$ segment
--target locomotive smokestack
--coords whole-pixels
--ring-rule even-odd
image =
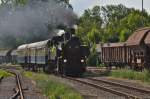
[[[77,29],[77,25],[73,25],[70,29],[71,37],[74,36]]]

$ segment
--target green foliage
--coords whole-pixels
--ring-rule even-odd
[[[118,25],[118,32],[120,33],[120,37],[119,35],[120,38],[120,41],[124,41],[127,40],[128,37],[137,29],[141,27],[143,27],[150,26],[150,19],[149,21],[150,16],[145,12],[143,14],[139,11],[138,10],[134,11],[131,13],[126,17],[120,20],[121,26],[120,24],[120,28]]]
[[[82,98],[79,93],[76,92],[76,91],[64,84],[59,82],[54,76],[47,75],[43,74],[39,74],[38,72],[38,74],[30,72],[25,72],[25,74],[24,72],[25,76],[30,78],[36,81],[38,87],[42,90],[43,94],[44,94],[50,99],[82,99]]]
[[[5,77],[3,78],[8,77],[13,75],[7,72],[8,71],[0,70],[0,77]]]
[[[89,66],[95,66],[99,65],[98,62],[98,57],[96,53],[95,46],[96,48],[96,44],[94,44],[91,49],[91,54],[90,54],[87,62]]]
[[[15,0],[15,3],[18,4],[25,5],[26,4],[28,0]]]
[[[146,11],[142,12],[133,8],[126,8],[125,6],[121,5],[109,5],[105,6],[101,6],[103,7],[97,6],[93,7],[93,9],[89,9],[85,10],[84,14],[80,17],[79,22],[79,27],[77,33],[77,34],[80,38],[82,40],[88,44],[92,44],[100,42],[111,42],[126,41],[131,34],[138,28],[143,27],[150,26],[150,17]]]
[[[126,39],[127,41],[127,39],[129,36],[129,30],[125,28],[126,29],[121,30],[120,33],[119,38],[120,36],[120,42],[124,42]]]
[[[140,11],[133,8],[128,8],[123,5],[119,4],[121,5],[113,5],[101,6],[103,7],[97,6],[93,7],[93,9],[89,9],[85,10],[83,15],[79,18],[79,27],[77,31],[77,34],[82,41],[89,45],[92,49],[95,43],[104,42],[122,42],[126,41],[131,34],[137,29],[141,27],[145,27],[150,26],[150,16],[144,9],[143,13]],[[90,65],[95,63],[97,59],[96,57],[96,53],[92,51],[90,57],[89,56]]]
[[[84,15],[80,17],[79,22],[79,27],[77,31],[78,31],[77,34],[80,38],[82,40],[88,44],[92,44],[96,42],[99,42],[100,40],[99,36],[100,34],[102,22],[102,20],[100,16],[100,8],[99,6],[95,6],[92,10],[89,9],[84,11],[86,12],[83,14]]]
[[[131,8],[130,9],[125,7],[126,6],[120,5],[116,6],[110,5],[111,6],[101,7],[103,8],[103,12],[105,13],[104,15],[106,19],[104,21],[105,25],[104,29],[105,29],[104,31],[107,35],[108,33],[108,38],[105,40],[103,41],[107,42],[111,42],[126,41],[127,39],[133,32],[134,31],[138,28],[142,27],[149,26],[150,20],[149,21],[150,16],[148,15],[146,11],[145,11],[142,13],[141,11]]]

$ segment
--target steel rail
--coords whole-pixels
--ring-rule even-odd
[[[1,67],[1,69],[2,69],[14,75],[15,75],[17,86],[17,87],[19,91],[19,93],[20,99],[24,99],[24,97],[21,84],[20,78],[18,73],[12,70],[10,70],[10,68]]]
[[[20,95],[20,99],[24,99],[24,97],[22,89],[21,83],[20,79],[19,74],[16,74],[17,84],[19,91]]]
[[[16,99],[19,94],[19,90],[17,89],[15,93],[16,94],[14,94],[8,99]]]
[[[70,77],[64,77],[67,79],[79,82],[85,84],[89,85],[96,88],[109,92],[120,96],[123,96],[128,99],[141,99],[136,96],[131,94],[130,94],[122,92],[112,89],[106,87],[93,83],[85,81],[78,79]]]
[[[122,87],[127,88],[134,90],[136,90],[143,93],[143,92],[148,93],[150,94],[150,90],[138,88],[136,87],[126,85],[115,82],[111,82],[106,80],[99,79],[88,77],[87,79],[91,80],[105,83],[113,85]]]

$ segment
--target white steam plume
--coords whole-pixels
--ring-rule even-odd
[[[56,0],[49,0],[48,2],[44,2],[40,1],[29,3],[27,5],[23,6],[18,6],[13,9],[9,7],[6,6],[1,8],[0,11],[0,41],[1,45],[8,46],[8,47],[11,46],[12,47],[18,45],[22,43],[35,42],[33,41],[43,40],[49,38],[54,35],[53,30],[59,25],[65,25],[69,27],[70,26],[74,24],[76,19],[76,15],[71,11],[73,10],[67,9],[64,7],[65,6],[58,3],[54,1]],[[49,25],[51,28],[50,32],[47,27]]]

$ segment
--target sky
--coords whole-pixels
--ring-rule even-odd
[[[85,9],[91,8],[96,5],[98,5],[103,6],[112,4],[115,5],[121,4],[125,5],[125,6],[130,8],[132,7],[138,9],[140,9],[141,11],[142,7],[142,0],[70,0],[70,2],[73,6],[75,13],[77,13],[79,16],[83,14],[81,13],[83,13]],[[144,2],[144,9],[146,9],[146,10],[150,15],[150,0],[143,0]]]

